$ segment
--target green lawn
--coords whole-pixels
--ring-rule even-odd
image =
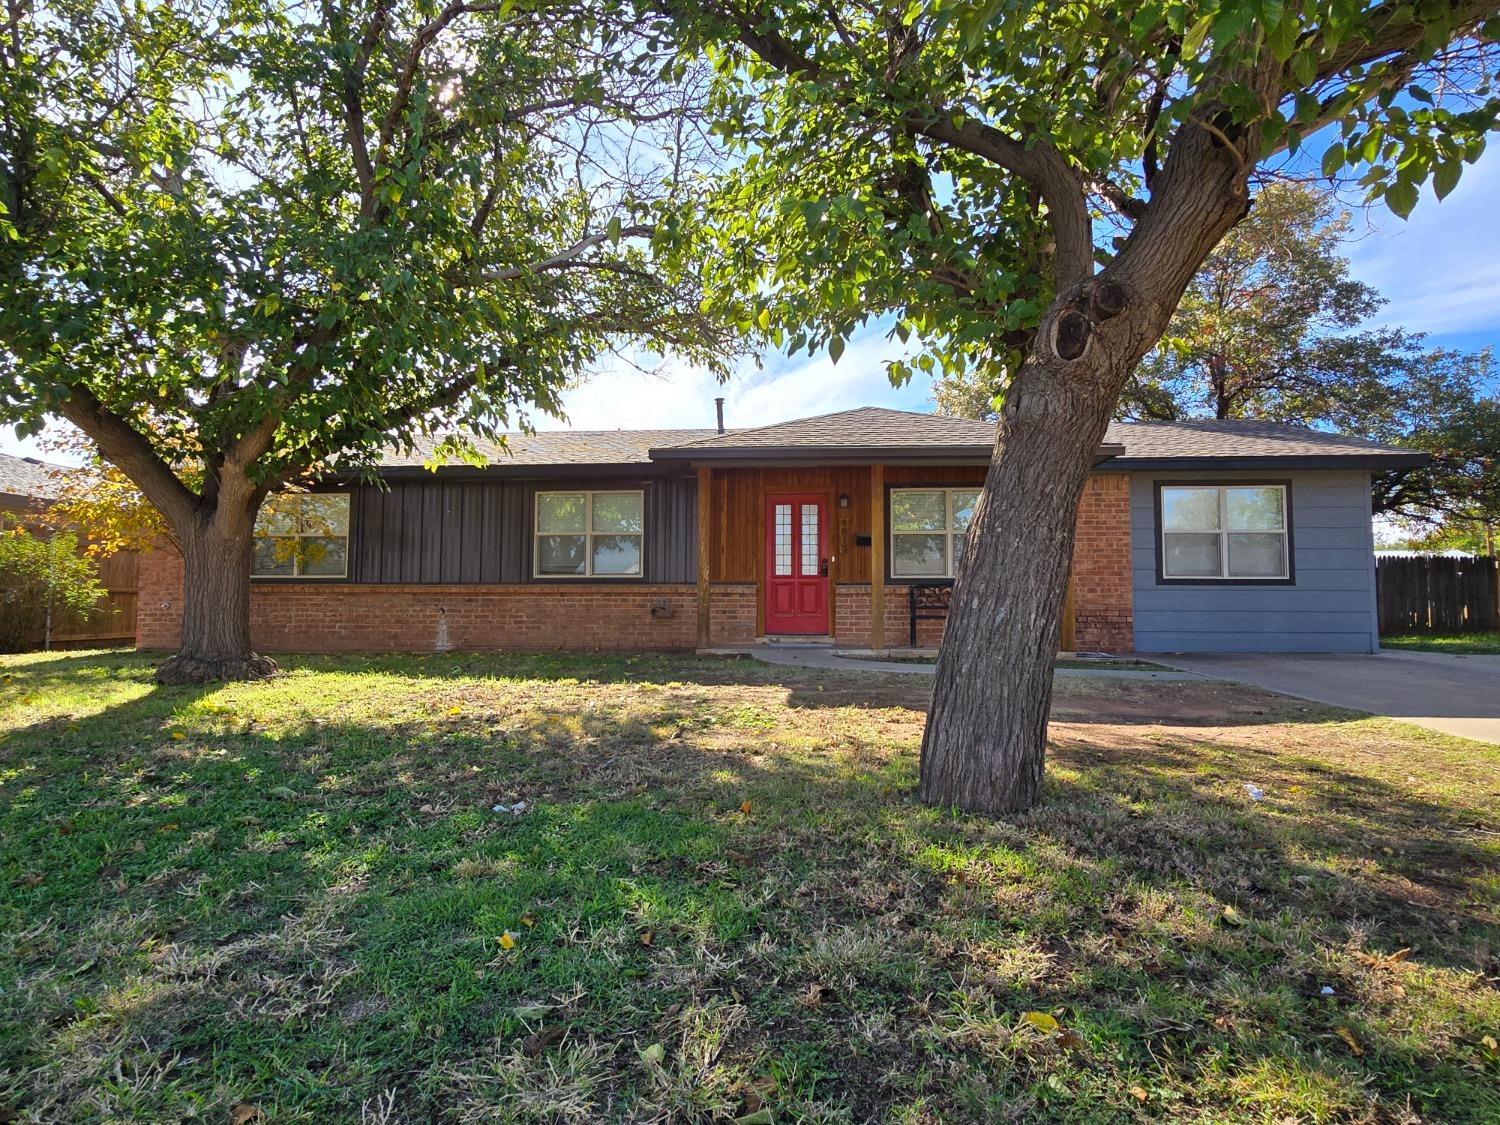
[[[549,1122],[1432,1121],[1500,1121],[1500,750],[1221,684],[1061,680],[1045,805],[1000,822],[924,809],[913,800],[926,678],[808,673],[732,660],[574,657],[290,658],[276,681],[203,690],[152,687],[148,662],[127,654],[0,657],[0,1121],[227,1122],[240,1102],[271,1122]]]
[[[1490,631],[1440,635],[1436,634],[1429,635],[1421,634],[1380,637],[1382,648],[1410,651],[1425,651],[1463,655],[1500,654],[1500,632]]]

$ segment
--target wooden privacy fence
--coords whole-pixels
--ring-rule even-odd
[[[1390,635],[1421,632],[1449,633],[1500,629],[1500,563],[1490,557],[1387,556],[1378,558],[1376,569],[1380,633]]]

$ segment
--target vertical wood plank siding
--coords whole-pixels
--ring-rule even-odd
[[[363,485],[353,490],[349,581],[364,583],[403,584],[510,584],[531,582],[534,497],[537,491],[580,489],[643,489],[645,493],[644,581],[652,583],[689,583],[697,580],[696,483],[691,477],[645,481],[597,479],[540,483],[508,480],[392,480],[385,489]]]

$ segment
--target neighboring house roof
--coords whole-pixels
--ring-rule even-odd
[[[993,450],[994,423],[874,407],[866,407],[722,433],[709,429],[582,431],[554,431],[508,435],[505,449],[488,442],[476,443],[494,471],[524,472],[531,469],[576,467],[584,471],[667,462],[925,462],[988,461]],[[1112,468],[1188,469],[1205,468],[1401,468],[1426,463],[1427,453],[1296,426],[1257,421],[1188,420],[1172,422],[1113,422],[1097,452],[1097,463]],[[433,441],[424,439],[409,453],[391,453],[381,462],[385,470],[417,470],[432,459]]]
[[[61,494],[64,478],[75,470],[68,466],[44,462],[32,457],[24,457],[0,453],[0,495],[22,499],[43,500],[54,500]]]

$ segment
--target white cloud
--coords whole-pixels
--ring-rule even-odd
[[[747,359],[724,385],[705,371],[668,363],[659,373],[645,374],[620,363],[605,369],[564,397],[567,422],[537,418],[534,424],[543,429],[683,428],[712,426],[715,420],[714,397],[724,396],[727,425],[742,428],[861,406],[880,405],[919,411],[932,410],[930,381],[919,378],[901,389],[890,386],[884,364],[904,354],[901,344],[886,340],[883,329],[874,326],[854,336],[836,365],[823,353],[792,358],[779,354],[766,355],[760,368]]]
[[[1500,151],[1493,151],[1465,170],[1456,190],[1439,204],[1429,185],[1407,223],[1380,207],[1371,211],[1369,234],[1348,244],[1353,276],[1375,287],[1390,300],[1374,321],[1435,334],[1500,330],[1500,227],[1494,220],[1494,201],[1500,194]]]

